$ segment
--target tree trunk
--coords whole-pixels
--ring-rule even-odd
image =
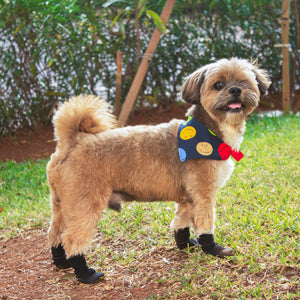
[[[159,42],[161,36],[161,32],[156,28],[149,43],[148,47],[144,55],[141,63],[136,74],[125,101],[122,108],[119,118],[119,125],[120,127],[125,125],[135,102],[139,91],[149,66],[149,63],[151,60]],[[175,4],[176,0],[167,0],[165,4],[164,8],[161,14],[162,21],[166,24],[169,18]]]

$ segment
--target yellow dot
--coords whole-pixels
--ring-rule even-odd
[[[211,144],[206,142],[201,142],[197,144],[196,149],[201,155],[208,156],[213,153],[213,148]]]
[[[180,133],[180,138],[183,140],[187,140],[193,138],[196,134],[196,130],[195,128],[191,126],[188,126],[183,129],[182,130]]]

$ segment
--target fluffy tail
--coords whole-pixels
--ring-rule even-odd
[[[110,107],[107,102],[99,97],[90,95],[82,95],[71,98],[60,106],[53,119],[55,137],[59,141],[67,141],[71,142],[77,135],[79,132],[92,133],[96,133],[110,129],[115,128],[117,124],[117,122],[114,116],[110,111]]]

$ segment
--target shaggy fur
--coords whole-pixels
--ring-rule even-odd
[[[192,227],[197,237],[214,234],[214,211],[216,190],[223,185],[230,176],[235,166],[231,159],[221,161],[205,159],[196,159],[180,162],[177,146],[177,132],[182,120],[176,120],[155,126],[138,126],[117,128],[117,123],[110,111],[107,103],[98,97],[92,96],[77,96],[61,105],[54,117],[55,135],[58,143],[56,150],[47,166],[48,180],[51,192],[52,212],[52,219],[49,231],[49,242],[51,247],[63,247],[67,258],[86,253],[95,232],[102,211],[110,205],[119,208],[119,200],[130,201],[173,201],[177,203],[176,215],[171,225],[176,233],[180,229]],[[245,122],[249,115],[257,106],[260,98],[265,94],[270,83],[265,72],[252,63],[244,60],[234,58],[229,60],[224,59],[203,67],[187,77],[182,87],[182,97],[187,102],[193,105],[186,114],[195,118],[214,132],[226,143],[238,151],[240,147],[245,129]],[[241,103],[241,109],[231,109],[230,103]]]

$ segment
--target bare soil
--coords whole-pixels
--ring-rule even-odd
[[[168,289],[176,289],[176,286],[169,286],[167,281],[161,282],[159,280],[163,274],[167,273],[169,268],[180,270],[183,261],[188,258],[184,252],[158,247],[151,253],[151,257],[139,266],[135,280],[130,276],[128,268],[123,268],[117,265],[113,266],[109,275],[99,285],[85,285],[78,282],[72,271],[59,271],[51,262],[51,256],[47,242],[47,233],[45,228],[24,231],[9,240],[0,240],[0,299],[123,299],[143,299],[152,295],[168,296]],[[52,126],[41,126],[37,130],[29,129],[21,130],[10,136],[0,138],[0,161],[12,160],[18,162],[30,159],[34,160],[48,158],[54,150],[56,145],[54,139]],[[168,121],[174,118],[185,118],[187,105],[175,105],[167,110],[158,108],[150,110],[140,111],[133,114],[129,123],[130,125],[145,124],[154,124]],[[267,97],[261,104],[258,110],[268,110],[281,109],[281,95],[275,95]],[[299,92],[295,106],[299,102]],[[293,271],[292,276],[300,276]],[[136,286],[135,282],[143,283]],[[163,264],[166,260],[170,264]]]
[[[110,269],[106,271],[106,275],[100,283],[95,285],[88,285],[80,283],[75,277],[72,269],[60,271],[51,263],[51,254],[47,242],[47,234],[46,229],[35,229],[24,232],[19,236],[10,239],[6,241],[0,241],[0,262],[1,266],[0,273],[0,299],[72,299],[76,300],[97,299],[143,299],[152,295],[166,295],[167,291],[169,287],[167,282],[161,283],[158,282],[162,275],[169,271],[169,268],[179,267],[187,255],[174,249],[166,249],[163,247],[157,247],[145,261],[138,266],[138,271],[133,275],[129,268],[116,265],[110,265]],[[167,260],[169,264],[161,263]],[[93,263],[88,260],[89,264]],[[138,279],[133,277],[138,276]]]

